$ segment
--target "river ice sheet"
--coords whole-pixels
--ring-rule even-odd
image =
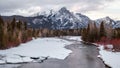
[[[29,42],[21,44],[20,46],[4,50],[0,50],[0,56],[1,54],[0,59],[0,63],[6,63],[4,62],[15,63],[26,62],[30,62],[34,60],[29,57],[38,57],[40,58],[49,56],[50,58],[65,59],[72,51],[65,48],[63,48],[67,45],[71,44],[73,43],[62,39],[60,39],[55,37],[51,37],[49,38],[41,38],[35,39]],[[22,58],[19,56],[23,56]]]

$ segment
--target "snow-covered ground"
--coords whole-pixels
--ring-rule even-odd
[[[66,39],[78,41],[82,41],[81,38],[81,36],[65,36]]]
[[[20,46],[4,50],[0,50],[0,63],[7,63],[5,62],[9,63],[13,63],[28,62],[32,62],[33,60],[34,59],[30,59],[32,58],[30,57],[39,58],[39,60],[44,59],[43,57],[55,58],[60,59],[65,59],[72,51],[65,48],[64,48],[65,46],[73,43],[74,42],[71,42],[61,39],[53,37],[49,37],[51,38],[41,38],[35,39],[27,43],[21,44]]]
[[[120,52],[112,52],[104,50],[104,46],[99,46],[100,51],[98,52],[100,53],[99,57],[102,58],[105,63],[106,64],[111,67],[114,68],[120,68]]]
[[[39,60],[46,59],[43,57],[54,58],[61,59],[65,59],[72,51],[65,48],[63,48],[67,45],[71,45],[70,44],[74,43],[74,41],[82,41],[80,36],[67,36],[63,37],[69,40],[73,40],[73,42],[71,41],[67,41],[63,39],[60,39],[56,37],[42,38],[35,39],[27,43],[21,44],[20,46],[4,50],[0,50],[0,64],[8,62],[6,63],[14,63],[29,62],[33,62],[33,58],[32,60],[31,57],[38,58],[39,58],[38,61],[39,63]],[[104,47],[100,45],[99,47],[100,51],[99,50],[100,55],[98,57],[102,58],[105,63],[106,64],[112,67],[113,68],[120,68],[120,60],[119,62],[120,56],[120,52],[112,52],[104,50]],[[112,46],[110,45],[106,47],[112,48]],[[95,45],[97,45],[96,43]]]

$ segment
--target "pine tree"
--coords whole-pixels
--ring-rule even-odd
[[[89,23],[86,31],[85,30],[86,33],[86,37],[88,43],[91,39],[92,39],[90,33],[91,35],[90,24],[92,23]]]
[[[82,32],[81,36],[82,34],[82,39],[83,41],[87,41],[88,40],[87,33],[87,29],[85,27],[83,30],[82,28]]]
[[[8,40],[7,37],[8,39],[7,34],[7,23],[6,25],[1,16],[0,17],[0,48],[5,48]]]
[[[12,31],[14,31],[16,24],[16,19],[14,17],[11,23],[12,29]]]
[[[3,20],[0,15],[0,47],[4,46],[3,45],[2,41],[3,43],[3,28],[4,24],[3,26],[4,22]]]
[[[95,42],[99,40],[98,31],[98,29],[95,22],[94,23],[94,30],[93,28],[94,33],[93,38],[94,36],[93,41]]]
[[[100,38],[105,37],[106,37],[106,33],[104,25],[104,23],[103,21],[100,25],[100,33],[99,31],[100,35]]]
[[[17,28],[18,30],[22,30],[22,23],[19,19],[19,22],[17,22]]]
[[[24,27],[26,31],[27,29],[27,24],[28,23],[24,22]]]

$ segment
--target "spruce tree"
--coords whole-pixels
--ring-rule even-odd
[[[3,29],[4,31],[3,25],[4,27],[4,22],[1,16],[0,17],[0,47],[2,48],[4,46],[3,41],[3,36],[4,32]]]
[[[93,41],[95,42],[99,40],[98,31],[98,29],[96,25],[96,22],[94,22],[94,27],[93,32],[94,30],[94,36],[93,34],[94,38]]]
[[[26,31],[27,29],[27,24],[28,23],[24,22],[24,27]]]
[[[19,22],[17,24],[17,28],[18,30],[22,30],[22,23],[19,19]]]
[[[100,35],[100,38],[105,37],[106,37],[106,33],[104,25],[104,22],[101,22],[100,27],[100,33],[99,31]]]
[[[86,36],[87,42],[91,42],[89,41],[93,38],[90,37],[92,37],[91,33],[90,24],[92,23],[89,23],[86,31]]]
[[[12,29],[12,31],[14,31],[16,24],[16,19],[14,17],[11,23]]]
[[[87,41],[88,40],[87,33],[87,29],[85,27],[83,30],[82,28],[82,32],[81,36],[82,34],[82,39],[83,41]]]

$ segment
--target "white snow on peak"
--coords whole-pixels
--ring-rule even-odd
[[[108,16],[106,17],[95,20],[99,25],[102,21],[106,23],[104,24],[112,25],[112,26],[116,24],[114,20],[113,20],[109,17]]]
[[[120,28],[120,21],[116,21],[116,25],[115,23],[114,28]]]

